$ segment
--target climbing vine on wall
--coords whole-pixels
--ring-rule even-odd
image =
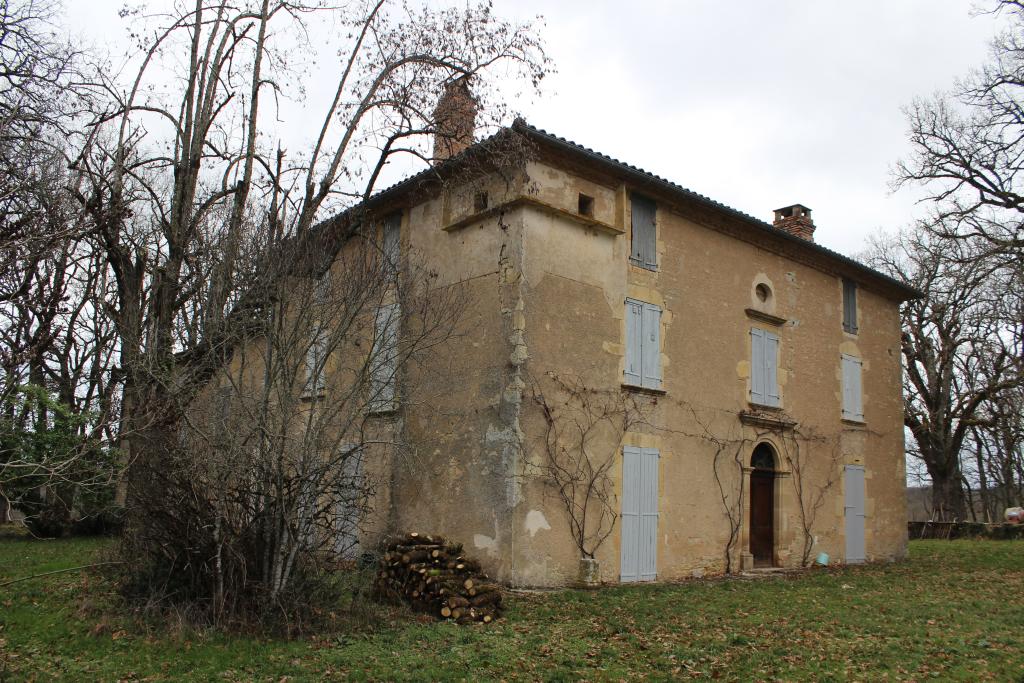
[[[559,375],[550,372],[541,378],[531,378],[530,385],[533,402],[539,407],[545,426],[539,456],[531,459],[530,466],[562,504],[573,540],[583,558],[593,558],[598,549],[613,531],[619,514],[614,485],[610,475],[617,461],[623,436],[645,421],[648,408],[642,396],[618,390],[599,390],[588,387],[580,377]]]

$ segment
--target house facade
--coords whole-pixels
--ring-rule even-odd
[[[373,200],[401,249],[414,253],[436,273],[436,287],[457,289],[467,302],[463,334],[399,377],[394,411],[380,416],[380,428],[415,449],[415,457],[378,458],[378,519],[368,528],[437,532],[458,540],[500,580],[516,585],[563,585],[576,580],[581,554],[594,554],[603,582],[668,580],[747,568],[802,566],[825,552],[833,563],[893,560],[905,555],[907,538],[901,385],[899,304],[915,291],[815,243],[810,209],[798,204],[777,210],[773,223],[765,223],[632,167],[518,121],[500,135],[515,136],[529,145],[530,156],[513,166],[443,184],[431,181],[460,158],[392,187]],[[576,469],[560,479],[550,465],[559,457]],[[596,478],[578,472],[603,468]]]

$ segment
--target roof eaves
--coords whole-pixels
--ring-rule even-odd
[[[579,154],[647,183],[652,183],[662,189],[736,218],[751,227],[764,231],[773,237],[839,262],[862,274],[879,280],[900,292],[907,299],[923,298],[922,292],[840,253],[783,231],[764,221],[670,181],[662,177],[531,125],[518,117],[513,124],[512,129],[572,153]]]
[[[516,118],[511,127],[502,129],[474,144],[455,156],[374,193],[366,201],[321,222],[316,228],[353,215],[358,210],[367,210],[388,202],[425,183],[454,171],[476,153],[508,131],[514,131],[562,150],[602,164],[613,170],[677,195],[734,218],[751,228],[762,231],[773,238],[839,263],[864,276],[880,281],[900,294],[904,300],[923,298],[922,292],[902,282],[831,249],[780,230],[766,222],[652,173],[531,125],[521,118]]]

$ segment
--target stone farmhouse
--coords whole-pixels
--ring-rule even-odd
[[[438,105],[453,133],[435,141],[438,165],[375,195],[365,209],[379,220],[382,243],[418,254],[436,273],[439,286],[458,288],[467,297],[467,334],[436,355],[429,379],[396,378],[393,407],[375,419],[419,450],[414,462],[367,457],[366,466],[379,480],[374,518],[365,524],[364,547],[383,530],[438,532],[461,542],[498,579],[513,585],[559,586],[576,580],[582,554],[593,554],[603,582],[669,580],[748,568],[800,566],[825,552],[833,563],[893,560],[905,555],[907,540],[901,381],[899,304],[918,294],[887,277],[816,243],[810,208],[797,204],[778,209],[769,224],[656,176],[519,121],[490,139],[472,142],[475,105],[465,84],[455,84]],[[531,152],[512,167],[458,178],[462,159],[484,155],[498,137],[523,142]],[[551,476],[551,458],[567,458],[577,471]],[[580,410],[596,426],[580,438]]]

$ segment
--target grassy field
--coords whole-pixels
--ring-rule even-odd
[[[1024,680],[1024,541],[920,541],[911,543],[910,559],[904,563],[822,571],[757,580],[719,580],[511,596],[507,618],[489,627],[427,623],[398,613],[373,632],[286,641],[222,636],[178,630],[171,634],[150,631],[114,610],[109,587],[98,576],[74,572],[0,587],[0,680],[217,680],[221,681],[380,680],[655,680],[712,677],[727,680]],[[89,563],[107,542],[92,540],[36,541],[0,538],[0,584],[10,578]]]

